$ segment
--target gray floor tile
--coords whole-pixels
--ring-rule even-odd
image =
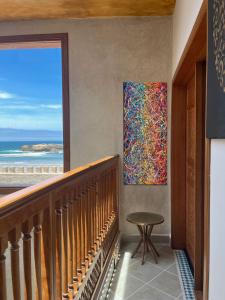
[[[164,292],[172,296],[173,297],[177,297],[181,294],[181,290],[178,276],[172,274],[165,271],[162,273],[149,283],[149,285],[163,291]]]
[[[176,299],[180,300],[184,300],[183,295],[181,295]]]
[[[113,297],[115,297],[112,299],[119,300],[123,300],[132,294],[139,288],[144,285],[144,283],[138,279],[134,277],[127,274],[121,274],[115,278],[115,282],[113,282],[111,288]]]
[[[143,265],[142,266],[140,261],[131,265],[131,266],[129,269],[129,274],[132,275],[145,282],[148,282],[157,276],[162,270],[155,265],[152,264],[147,262]]]
[[[167,271],[168,271],[174,274],[174,275],[178,275],[177,266],[175,262],[172,266],[167,269]]]
[[[126,252],[133,253],[133,252],[135,249],[137,245],[137,244],[136,242],[133,242],[129,243],[123,243],[121,247],[120,252],[122,253]]]
[[[158,258],[158,262],[157,266],[163,268],[161,269],[165,269],[167,268],[173,264],[174,264],[175,260],[174,254],[172,249],[168,246],[160,246],[162,247],[158,247],[157,250],[159,253],[160,257]],[[147,256],[147,261],[152,262],[150,263],[155,263],[154,259],[150,253]]]
[[[163,293],[158,290],[147,285],[146,285],[140,289],[128,298],[130,300],[166,300],[171,300],[176,298],[170,297],[170,296]]]

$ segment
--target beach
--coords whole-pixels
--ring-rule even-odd
[[[15,142],[0,142],[0,187],[6,187],[29,186],[45,180],[63,173],[63,150],[61,141],[50,142],[36,141],[19,141]]]

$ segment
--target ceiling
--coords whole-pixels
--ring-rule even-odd
[[[9,20],[18,20],[41,19],[54,19],[77,18],[100,17],[127,16],[159,16],[172,15],[176,0],[0,0],[0,21]]]

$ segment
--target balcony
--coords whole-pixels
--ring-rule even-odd
[[[113,264],[117,256],[119,226],[118,225],[118,156],[106,158],[66,173],[57,177],[7,196],[1,199],[0,210],[0,300],[39,299],[47,300],[54,299],[98,299],[101,289],[101,285],[109,267]]]

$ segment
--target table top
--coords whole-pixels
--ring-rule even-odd
[[[139,225],[155,225],[160,224],[164,222],[164,217],[158,214],[147,212],[134,212],[136,213],[132,213],[127,216],[127,221],[134,224]]]

